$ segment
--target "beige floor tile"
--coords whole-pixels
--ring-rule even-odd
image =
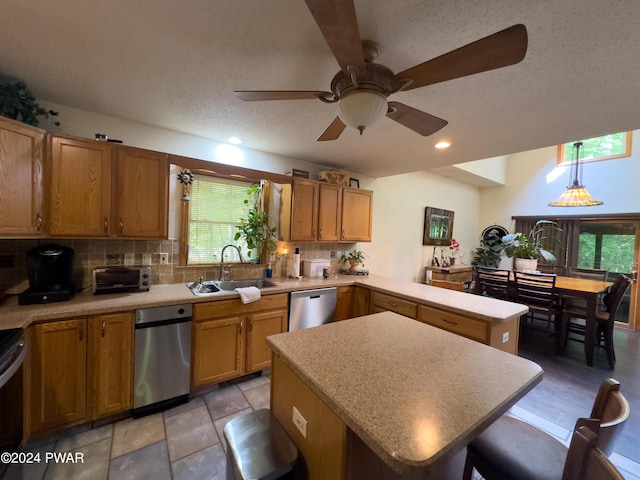
[[[224,450],[220,444],[217,444],[185,457],[171,464],[173,480],[226,480],[226,458]]]
[[[188,402],[169,409],[164,411],[163,414],[165,419],[171,416],[179,414],[190,410],[204,405],[204,401],[201,395],[193,398]]]
[[[109,480],[170,480],[171,476],[170,465],[168,459],[167,446],[165,441],[160,441],[140,449],[111,460],[109,470]]]
[[[238,385],[241,391],[245,391],[265,384],[269,384],[270,380],[268,376],[259,376],[246,381],[239,384]]]
[[[154,443],[165,439],[165,432],[162,412],[137,419],[128,419],[118,422],[114,425],[113,436],[113,441],[111,457],[112,459]]]
[[[170,461],[174,461],[220,442],[218,438],[206,406],[204,404],[201,406],[179,414],[168,417],[165,421],[166,432],[169,457]]]
[[[93,429],[67,437],[61,439],[56,442],[55,451],[61,452],[74,450],[89,444],[108,438],[112,438],[113,430],[113,424],[109,424],[98,428]]]
[[[111,438],[109,437],[99,441],[86,445],[74,450],[60,451],[56,446],[55,453],[70,453],[75,460],[82,460],[77,462],[65,461],[59,463],[49,460],[44,480],[106,480],[108,475],[109,467],[109,460],[111,445]]]
[[[243,393],[254,410],[270,407],[270,385],[271,384],[267,383],[244,391]]]
[[[213,420],[227,416],[250,407],[250,406],[246,399],[237,385],[232,385],[206,394],[204,397],[205,402]]]

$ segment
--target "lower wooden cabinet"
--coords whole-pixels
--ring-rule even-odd
[[[287,330],[288,309],[287,293],[262,297],[259,301],[243,305],[239,299],[226,300],[196,304],[193,309],[192,388],[194,388],[227,380],[249,373],[269,368],[271,364],[271,352],[264,341],[267,336],[283,332]]]
[[[89,336],[89,354],[88,363],[91,385],[92,419],[96,419],[132,408],[132,393],[133,377],[132,373],[133,357],[134,313],[126,312],[88,318]]]
[[[336,321],[344,320],[353,317],[353,304],[354,306],[353,298],[354,288],[356,287],[350,286],[342,286],[337,288],[336,315]]]
[[[27,436],[31,434],[78,424],[132,408],[133,326],[133,312],[54,321],[34,325],[28,329],[29,352],[26,363],[25,421]]]
[[[87,362],[86,355],[87,349],[86,318],[58,321],[35,325],[28,334],[29,352],[27,363],[27,392],[25,400],[29,404],[26,410],[28,431],[33,433],[84,422],[88,419],[87,402]]]
[[[417,315],[418,307],[417,303],[411,302],[392,295],[381,293],[373,290],[370,294],[370,306],[369,313],[376,313],[384,311],[391,311],[408,317],[414,319],[418,319]]]

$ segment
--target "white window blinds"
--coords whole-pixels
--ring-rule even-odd
[[[245,205],[244,200],[248,198],[247,191],[252,183],[219,178],[203,175],[195,175],[191,193],[188,250],[187,264],[208,264],[221,262],[220,255],[223,247],[228,244],[234,244],[241,248],[246,259],[247,246],[242,240],[234,241],[234,235],[239,230],[235,227],[240,224],[240,218],[246,218],[250,205]],[[225,253],[225,261],[240,262],[236,249],[228,249]]]

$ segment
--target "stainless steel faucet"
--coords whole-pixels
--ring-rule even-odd
[[[225,269],[224,262],[224,255],[225,251],[228,247],[232,247],[236,249],[238,253],[241,263],[244,263],[240,250],[237,246],[232,244],[229,244],[224,246],[221,253],[220,266],[220,276],[219,281],[225,281],[225,276],[230,273],[231,267],[229,264]]]

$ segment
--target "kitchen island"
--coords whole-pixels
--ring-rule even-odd
[[[535,363],[390,312],[383,312],[323,326],[268,337],[267,342],[273,351],[271,409],[283,425],[304,457],[310,480],[327,479],[460,478],[466,445],[542,380],[542,369]],[[300,414],[294,423],[294,407]]]

